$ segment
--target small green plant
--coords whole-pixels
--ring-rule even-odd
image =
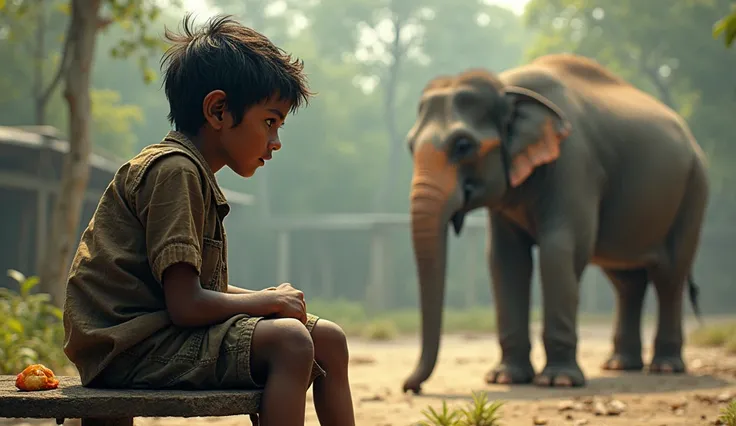
[[[61,369],[67,367],[69,363],[62,349],[64,332],[62,321],[62,312],[50,302],[51,298],[48,294],[31,292],[39,283],[38,277],[27,277],[15,270],[8,270],[8,276],[18,282],[19,292],[4,288],[0,288],[0,321],[4,326],[0,328],[0,374],[17,374],[30,364],[41,363],[52,369]]]
[[[419,422],[419,426],[500,426],[500,419],[499,410],[504,402],[496,401],[489,401],[486,392],[472,393],[473,401],[465,407],[452,409],[448,408],[446,401],[442,401],[442,411],[438,413],[431,406],[421,412],[427,420]]]
[[[368,339],[372,340],[385,341],[395,339],[399,333],[398,329],[394,322],[387,320],[376,320],[366,325],[363,331],[363,336]]]
[[[710,347],[723,347],[730,340],[736,338],[736,323],[725,323],[701,327],[693,331],[690,336],[690,340],[695,346]]]
[[[736,426],[736,400],[729,403],[726,407],[722,409],[719,418],[720,424],[727,426]]]
[[[727,353],[732,355],[736,354],[736,333],[735,333],[727,339],[724,345],[724,347]]]
[[[485,392],[475,393],[474,391],[473,396],[473,402],[471,406],[461,411],[462,418],[461,423],[462,426],[495,426],[499,424],[500,420],[499,410],[503,404],[503,402],[497,401],[489,401]]]
[[[422,414],[428,419],[425,421],[420,421],[418,426],[459,426],[460,411],[456,409],[450,409],[447,404],[443,399],[442,404],[442,409],[439,413],[431,406],[424,410],[422,410]]]

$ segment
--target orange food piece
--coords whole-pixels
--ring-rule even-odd
[[[55,389],[58,387],[59,382],[56,378],[52,370],[41,364],[32,364],[27,367],[20,373],[16,377],[16,387],[21,390],[26,391],[33,391]]]

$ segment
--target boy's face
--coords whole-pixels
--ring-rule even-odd
[[[246,111],[240,124],[233,128],[233,118],[230,112],[225,109],[222,115],[222,124],[219,129],[219,139],[222,156],[225,164],[240,176],[249,177],[253,175],[258,167],[263,166],[272,156],[272,152],[281,148],[278,131],[283,124],[291,106],[288,101],[282,101],[277,98],[273,100],[267,100],[252,106]]]

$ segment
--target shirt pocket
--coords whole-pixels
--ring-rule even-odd
[[[203,241],[202,256],[202,263],[200,277],[200,281],[203,288],[216,291],[219,291],[223,259],[222,259],[223,241],[211,238],[204,237]]]

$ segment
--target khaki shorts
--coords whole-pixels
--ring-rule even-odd
[[[265,384],[256,382],[251,371],[251,352],[253,335],[257,322],[264,318],[238,315],[220,324],[191,330],[172,326],[156,333],[139,344],[118,356],[100,375],[92,386],[99,387],[159,389],[262,389]],[[309,383],[311,385],[316,378],[327,373],[314,361]],[[319,317],[308,313],[307,328],[311,333]]]

